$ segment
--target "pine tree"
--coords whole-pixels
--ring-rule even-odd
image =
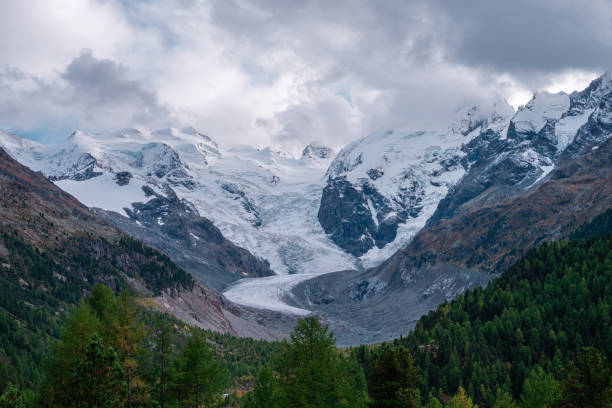
[[[281,350],[277,362],[279,377],[279,383],[283,401],[283,406],[288,406],[296,408],[337,407],[365,407],[366,396],[363,392],[353,393],[349,371],[334,348],[335,342],[333,334],[329,332],[326,326],[322,326],[316,316],[303,319],[299,319],[297,324],[290,336],[290,342],[284,341],[281,346]]]
[[[41,406],[47,407],[64,406],[69,406],[73,403],[76,384],[73,374],[74,367],[85,358],[87,349],[91,338],[99,328],[100,324],[87,303],[81,302],[67,319],[61,335],[61,340],[53,345],[52,349],[53,353],[45,368],[45,376],[39,392]]]
[[[523,387],[523,392],[521,395],[521,408],[551,408],[560,399],[560,390],[559,385],[552,375],[547,373],[540,367],[536,367],[536,369],[532,370],[528,377],[525,381]]]
[[[495,404],[494,403],[493,408],[519,408],[518,404],[516,403],[509,392],[504,392],[498,391]]]
[[[131,408],[135,406],[141,406],[150,402],[150,397],[146,385],[138,373],[139,369],[138,358],[143,354],[143,349],[142,345],[147,333],[147,331],[141,318],[141,314],[133,298],[127,291],[123,291],[117,299],[113,319],[108,330],[109,342],[117,351],[122,366],[125,374],[125,381],[127,385],[127,408]]]
[[[424,408],[443,408],[443,406],[437,398],[434,397],[433,396],[425,406]]]
[[[123,406],[126,399],[126,386],[123,369],[119,363],[117,355],[113,348],[104,346],[102,338],[95,333],[89,341],[84,358],[77,364],[73,372],[76,386],[74,390],[73,398],[74,404],[69,406],[76,406],[102,408],[113,408]]]
[[[464,388],[460,386],[456,395],[452,399],[449,408],[478,408],[478,406],[473,403],[471,398],[467,394]]]
[[[421,384],[421,378],[410,354],[404,347],[392,347],[386,344],[380,352],[374,355],[367,373],[369,395],[372,400],[370,406],[374,408],[419,407],[419,401],[418,388]]]
[[[33,402],[33,396],[31,392],[24,392],[18,388],[13,384],[9,383],[6,388],[4,392],[0,397],[0,408],[28,408],[32,406]]]
[[[582,350],[579,354],[575,363],[570,363],[566,369],[566,375],[561,385],[562,391],[560,406],[570,408],[607,408],[612,406],[612,367],[600,353],[597,349],[590,347]]]
[[[156,328],[154,340],[156,348],[156,353],[155,357],[157,370],[156,374],[159,378],[158,399],[161,408],[165,408],[167,397],[167,390],[169,367],[171,359],[171,340],[172,342],[170,327],[170,323],[166,317],[160,314],[157,319],[155,327]]]
[[[227,380],[227,375],[221,368],[219,362],[214,359],[214,354],[209,345],[199,330],[195,330],[183,347],[176,361],[176,373],[173,386],[175,395],[185,403],[190,403],[197,408],[203,403],[207,403],[215,400],[215,396],[221,391],[226,384]]]
[[[279,393],[278,386],[272,370],[268,367],[264,367],[259,373],[252,392],[248,393],[247,401],[244,408],[280,408]]]

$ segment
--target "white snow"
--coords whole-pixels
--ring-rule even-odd
[[[162,196],[166,185],[173,188],[178,197],[192,203],[200,214],[214,222],[227,238],[256,255],[269,261],[273,270],[280,274],[331,271],[356,267],[358,261],[334,245],[319,225],[317,218],[320,195],[325,183],[324,175],[331,159],[315,155],[306,159],[297,159],[285,152],[269,149],[237,148],[223,153],[213,140],[192,128],[178,129],[171,128],[162,130],[130,129],[104,134],[94,134],[77,131],[57,146],[45,146],[14,135],[0,133],[0,143],[16,158],[33,169],[60,180],[55,183],[72,194],[89,207],[98,207],[124,214],[124,207],[131,208],[131,203],[148,201],[141,187],[146,185]],[[92,160],[96,160],[94,170],[103,174],[83,181],[68,179],[84,169]],[[133,176],[127,185],[120,186],[116,183],[115,173],[126,171]],[[310,151],[321,153],[326,148],[318,144],[310,146]],[[164,225],[160,218],[157,224]]]
[[[131,208],[131,204],[135,202],[144,202],[148,201],[141,187],[146,184],[140,180],[132,179],[128,185],[120,186],[115,182],[113,174],[105,173],[100,176],[83,181],[65,180],[56,181],[55,184],[75,197],[84,204],[89,207],[96,207],[116,212],[125,215],[124,208]]]
[[[584,125],[587,121],[594,109],[588,109],[583,112],[575,115],[562,117],[555,125],[555,135],[557,139],[557,151],[562,151],[573,141],[576,134],[580,127]]]
[[[0,144],[15,158],[35,170],[57,179],[56,184],[90,207],[97,207],[122,213],[134,203],[148,201],[141,187],[147,186],[159,194],[165,194],[164,187],[171,187],[179,198],[190,202],[201,215],[211,220],[229,240],[268,261],[277,276],[239,280],[224,293],[236,303],[302,315],[310,312],[286,305],[283,299],[297,283],[325,273],[377,265],[407,244],[433,214],[439,202],[464,177],[465,169],[457,163],[465,154],[460,148],[486,128],[501,132],[507,129],[513,110],[505,101],[497,101],[485,111],[473,106],[464,108],[446,132],[413,131],[409,126],[376,133],[348,145],[332,160],[326,147],[316,143],[309,145],[301,158],[295,158],[285,152],[269,149],[256,149],[246,146],[223,151],[213,140],[192,128],[155,130],[127,129],[115,133],[93,134],[77,131],[57,146],[44,146],[15,135],[0,132]],[[358,189],[367,181],[392,203],[401,202],[414,193],[422,198],[419,215],[399,225],[396,239],[381,249],[375,247],[359,258],[348,254],[334,244],[320,226],[317,217],[322,192],[328,178],[343,175]],[[558,120],[570,104],[567,94],[540,93],[513,117],[516,127],[538,131],[550,117]],[[576,129],[587,120],[589,112],[559,120],[556,130],[559,148],[571,142]],[[95,160],[94,170],[103,174],[83,181],[70,180],[90,165]],[[132,176],[127,185],[118,186],[115,176],[118,172],[129,172]],[[368,205],[374,221],[378,222],[375,204],[369,200]],[[381,215],[384,220],[398,215],[399,207]],[[367,174],[370,169],[378,169],[382,175],[374,180]],[[545,175],[552,169],[541,163]]]
[[[570,104],[569,95],[564,92],[555,93],[551,93],[544,91],[535,94],[533,98],[524,106],[520,106],[512,121],[515,126],[516,131],[520,132],[524,132],[528,131],[536,133],[540,131],[545,125],[549,119],[559,120],[563,114],[568,111]]]

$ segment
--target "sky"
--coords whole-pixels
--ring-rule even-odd
[[[419,129],[444,129],[458,109],[467,104],[485,104],[502,97],[515,107],[527,102],[534,91],[572,91],[581,89],[612,66],[612,3],[608,0],[590,0],[587,7],[575,0],[472,0],[460,1],[426,0],[377,1],[355,0],[288,1],[278,0],[0,0],[0,128],[48,143],[56,143],[76,129],[101,133],[128,127],[155,128],[193,126],[226,147],[243,144],[260,147],[271,146],[296,153],[313,139],[337,148],[373,132],[397,126]]]

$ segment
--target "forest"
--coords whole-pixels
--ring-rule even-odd
[[[610,216],[610,211],[593,223],[577,231],[571,241],[546,243],[532,251],[484,288],[471,290],[422,317],[410,335],[382,344],[337,349],[333,334],[315,317],[301,319],[288,340],[276,343],[242,339],[196,329],[149,308],[125,289],[118,292],[99,284],[92,287],[84,298],[64,299],[75,304],[64,317],[52,316],[46,308],[11,307],[10,300],[18,299],[20,289],[3,273],[0,322],[0,340],[7,355],[2,355],[0,407],[356,407],[612,407],[612,250],[612,234],[599,228]],[[39,333],[24,330],[21,321],[44,322]],[[41,297],[55,293],[53,287],[41,292]],[[23,258],[45,260],[35,253]],[[15,241],[21,252],[28,250]]]

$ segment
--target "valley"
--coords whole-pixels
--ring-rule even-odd
[[[254,149],[246,146],[223,150],[214,140],[193,128],[149,130],[132,129],[96,134],[77,131],[59,145],[46,146],[10,133],[0,133],[0,145],[18,161],[41,173],[124,232],[167,253],[178,264],[202,282],[222,292],[228,300],[256,310],[287,314],[288,321],[314,312],[334,327],[341,344],[382,341],[407,334],[421,315],[470,288],[484,285],[529,249],[546,241],[564,239],[575,228],[612,206],[609,145],[612,86],[611,74],[605,74],[580,93],[540,93],[516,112],[501,99],[486,107],[469,105],[459,110],[445,132],[393,129],[375,133],[346,146],[338,153],[318,143],[308,144],[299,158],[273,149]]]

